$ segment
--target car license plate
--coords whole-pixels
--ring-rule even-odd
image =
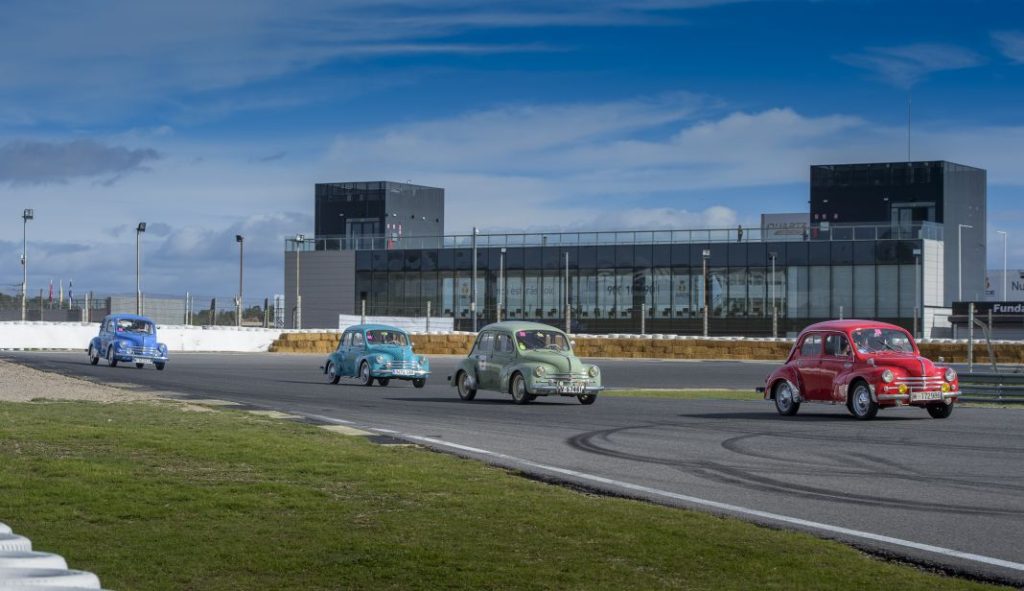
[[[557,392],[560,394],[583,394],[585,389],[585,383],[579,382],[561,382],[557,384]]]
[[[942,400],[942,392],[923,392],[921,393],[915,393],[911,395],[911,401],[919,401]]]
[[[411,370],[405,369],[395,369],[394,371],[393,369],[393,374],[399,376],[409,376],[414,374],[415,373]]]

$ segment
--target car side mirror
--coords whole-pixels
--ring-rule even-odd
[[[938,356],[938,361],[941,365],[941,363],[945,363],[945,361],[944,357],[940,356],[939,358]]]

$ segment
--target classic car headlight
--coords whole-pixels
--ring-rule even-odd
[[[542,365],[538,365],[534,370],[533,374],[537,377],[542,377],[546,372],[546,368]]]
[[[947,382],[953,382],[957,378],[957,374],[953,368],[947,368],[944,373],[944,377]]]
[[[119,350],[124,350],[129,348],[129,344],[128,342],[119,340],[116,344],[116,348]]]
[[[426,365],[428,362],[426,357],[421,356],[417,359],[418,363],[422,366]]]
[[[882,381],[886,383],[890,383],[894,381],[895,377],[894,373],[891,370],[887,369],[882,372],[881,377]]]
[[[376,363],[381,364],[385,363],[385,357],[382,355],[377,355],[375,358]]]
[[[166,345],[162,343],[158,345],[157,349],[160,354],[166,354],[167,350],[167,346]]]
[[[599,372],[599,368],[596,366],[590,366],[589,370],[588,371],[588,375],[592,378],[594,378],[598,376]]]

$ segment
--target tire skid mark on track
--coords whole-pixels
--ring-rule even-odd
[[[653,457],[605,447],[595,441],[601,441],[613,446],[610,436],[623,432],[656,428],[666,426],[649,424],[583,433],[565,440],[570,447],[584,452],[641,463],[662,465],[682,470],[707,480],[762,492],[781,493],[806,499],[866,506],[893,508],[928,513],[942,512],[976,516],[1022,517],[1024,512],[1012,509],[962,506],[918,500],[908,504],[904,499],[851,493],[827,488],[796,484],[757,474],[757,469],[745,469],[703,460],[683,460]],[[850,476],[880,476],[875,472],[854,472]],[[776,471],[762,468],[775,476]],[[900,475],[887,475],[894,478]]]

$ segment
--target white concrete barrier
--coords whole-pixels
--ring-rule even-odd
[[[158,339],[167,345],[172,352],[183,351],[265,352],[283,331],[278,329],[223,327],[171,326],[158,325]],[[99,323],[14,322],[0,322],[0,350],[51,349],[86,351],[90,341],[99,331]]]

